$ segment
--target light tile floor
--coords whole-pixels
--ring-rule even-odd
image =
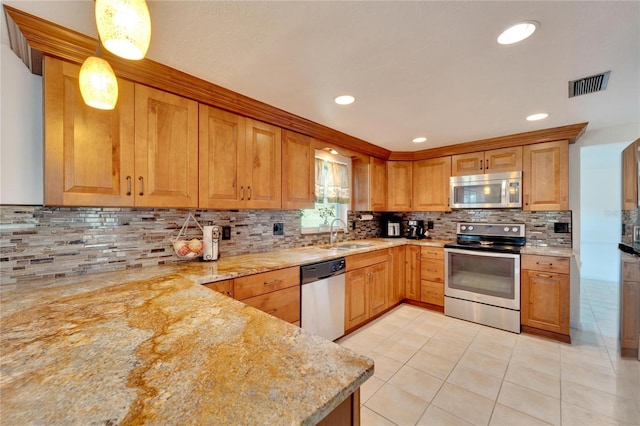
[[[573,343],[569,345],[525,334],[519,335],[447,317],[439,313],[408,305],[402,305],[337,343],[375,359],[375,374],[361,388],[361,420],[363,425],[537,425],[541,424],[566,425],[640,425],[640,361],[619,357],[617,345],[619,305],[617,283],[583,280],[581,288],[581,330],[572,330]]]

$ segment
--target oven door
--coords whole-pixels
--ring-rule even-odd
[[[520,255],[516,254],[445,248],[445,296],[516,310],[520,310]]]

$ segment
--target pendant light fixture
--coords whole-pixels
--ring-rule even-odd
[[[114,109],[118,99],[118,85],[116,77],[111,67],[107,61],[100,57],[101,53],[100,42],[94,55],[87,58],[84,62],[80,70],[79,77],[79,83],[81,94],[85,103],[94,108],[105,110],[110,110]]]
[[[95,15],[98,32],[104,46],[109,52],[128,60],[138,60],[144,58],[149,47],[151,34],[151,22],[148,8],[145,0],[95,0]]]

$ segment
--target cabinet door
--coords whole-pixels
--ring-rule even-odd
[[[570,306],[569,295],[569,275],[548,273],[530,270],[522,270],[521,287],[521,324],[541,329],[567,335],[569,334],[569,310]]]
[[[422,257],[420,261],[420,276],[421,280],[427,280],[433,282],[444,283],[444,261],[440,259],[435,259],[424,257]]]
[[[234,279],[226,280],[205,284],[202,284],[206,287],[210,289],[221,293],[233,298],[234,296],[233,290],[234,286]]]
[[[388,282],[388,296],[389,294],[388,306],[391,306],[403,300],[405,296],[405,283],[406,281],[405,276],[406,272],[405,269],[406,246],[401,246],[390,249],[391,260],[390,262]]]
[[[295,209],[314,208],[314,193],[315,173],[314,150],[312,142],[312,138],[289,131],[283,131],[282,146],[282,208],[287,209]]]
[[[624,281],[621,286],[621,291],[620,330],[621,348],[625,349],[628,348],[634,349],[638,348],[638,333],[640,333],[640,283],[632,281]],[[637,265],[632,266],[637,268]]]
[[[627,147],[623,152],[622,164],[623,186],[622,190],[623,202],[623,210],[636,210],[638,207],[638,160],[637,156],[640,143],[640,139],[639,139]]]
[[[371,166],[370,173],[371,171],[370,183],[370,203],[372,211],[383,211],[387,210],[387,188],[386,161],[371,156]]]
[[[387,164],[387,175],[388,183],[387,187],[388,195],[387,209],[390,211],[410,211],[412,207],[412,161],[389,161]]]
[[[471,153],[455,155],[452,156],[452,166],[451,175],[454,176],[475,175],[484,173],[484,152],[474,152],[476,153]]]
[[[388,262],[384,262],[368,267],[369,281],[369,316],[373,316],[383,311],[387,308],[387,290],[388,268]]]
[[[518,146],[519,147],[514,147],[485,151],[484,156],[484,173],[494,173],[518,171],[522,171],[522,160],[523,152],[522,147]]]
[[[523,150],[523,210],[538,211],[547,211],[568,210],[568,141],[564,140],[525,146]]]
[[[300,319],[300,286],[296,286],[269,293],[243,300],[244,303],[283,320],[292,323],[297,323]]]
[[[365,321],[369,318],[368,287],[369,277],[368,272],[368,268],[363,268],[347,272],[345,278],[345,329],[348,330],[356,326]]]
[[[135,182],[136,206],[155,207],[182,207],[189,208],[198,207],[198,104],[194,101],[142,85],[135,84]]]
[[[407,299],[418,301],[420,300],[421,289],[420,276],[420,246],[409,245],[406,249],[406,260],[405,264],[406,268],[405,272],[406,276],[405,295]]]
[[[429,281],[421,280],[421,295],[420,300],[423,302],[438,306],[444,306],[444,287],[443,283],[438,283]]]
[[[89,107],[84,103],[79,89],[78,76],[81,67],[45,56],[44,86],[44,204],[49,205],[88,206],[133,206],[134,148],[134,84],[125,80],[119,80],[119,100],[114,110],[106,111]]]
[[[413,209],[417,211],[450,211],[449,204],[449,193],[451,170],[451,156],[417,161],[413,162]]]
[[[245,203],[247,208],[258,209],[281,209],[281,128],[254,120],[247,119],[246,138],[246,147],[245,151],[247,180]]]
[[[234,114],[201,104],[199,108],[200,119],[199,130],[199,168],[200,172],[199,203],[200,208],[234,209],[241,206],[242,190],[244,190],[245,163],[244,158],[245,136],[245,118]]]

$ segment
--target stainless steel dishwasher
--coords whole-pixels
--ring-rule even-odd
[[[331,260],[301,266],[301,327],[306,330],[332,341],[344,335],[345,295],[345,272],[346,266],[344,257]]]

